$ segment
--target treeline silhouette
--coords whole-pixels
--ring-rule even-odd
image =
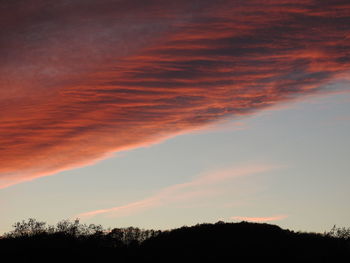
[[[32,218],[27,221],[18,222],[13,225],[14,230],[4,235],[0,242],[1,248],[16,249],[23,247],[28,248],[120,248],[133,247],[137,246],[146,240],[158,235],[162,231],[149,230],[145,230],[133,227],[123,228],[105,229],[100,225],[92,224],[88,225],[80,223],[78,219],[74,221],[64,220],[58,222],[56,226],[48,225],[44,222],[40,222]]]
[[[214,224],[200,224],[190,227],[185,226],[177,229],[165,231],[140,229],[136,227],[105,229],[100,225],[90,224],[91,225],[81,224],[78,220],[72,221],[64,220],[53,226],[33,219],[13,224],[14,229],[0,238],[0,251],[2,256],[9,255],[12,261],[33,262],[43,261],[48,262],[101,262],[105,261],[120,262],[136,261],[141,262],[205,262],[249,262],[257,260],[267,260],[274,262],[350,262],[350,228],[339,228],[335,226],[328,232],[322,233],[307,233],[284,230],[275,225],[243,222],[239,223],[226,223],[221,221]]]

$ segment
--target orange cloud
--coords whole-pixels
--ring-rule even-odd
[[[273,170],[279,167],[276,166],[268,165],[252,165],[249,166],[223,170],[202,174],[192,179],[191,181],[170,186],[160,190],[153,195],[147,198],[124,205],[82,213],[76,216],[79,218],[88,218],[99,215],[107,215],[115,217],[120,217],[142,212],[142,211],[153,208],[180,202],[188,202],[195,199],[221,194],[222,194],[222,189],[217,188],[221,185],[235,178],[243,176],[248,176]]]
[[[266,217],[244,217],[238,216],[232,217],[229,219],[241,221],[260,222],[264,222],[277,221],[282,220],[288,217],[287,215],[276,215],[278,216]]]
[[[247,115],[298,97],[322,91],[323,86],[333,80],[347,75],[350,68],[349,14],[350,6],[345,0],[324,2],[314,0],[300,1],[263,1],[259,0],[245,1],[203,1],[189,0],[169,1],[151,0],[144,4],[135,0],[101,0],[77,1],[67,4],[44,5],[38,0],[32,0],[27,3],[15,1],[2,3],[1,13],[0,42],[0,136],[0,188],[72,168],[87,165],[118,151],[151,144],[177,134],[198,129],[218,120]]]

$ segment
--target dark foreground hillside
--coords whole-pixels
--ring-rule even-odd
[[[52,227],[46,228],[39,224],[26,225],[24,222],[12,232],[0,239],[0,252],[3,258],[8,258],[7,262],[129,262],[133,261],[144,262],[252,262],[266,260],[270,262],[350,262],[350,240],[348,236],[341,238],[328,234],[298,233],[280,228],[274,225],[242,222],[238,223],[227,223],[219,222],[215,224],[204,224],[167,231],[142,230],[135,228],[114,229],[106,231],[99,226],[92,225],[88,226],[82,225],[77,222],[73,223],[65,222],[67,224],[56,228]]]
[[[149,258],[160,260],[163,255],[171,255],[171,259],[177,259],[182,262],[187,259],[196,260],[201,259],[216,262],[216,260],[228,260],[229,262],[259,261],[263,259],[275,262],[338,262],[335,260],[348,259],[342,262],[350,262],[350,243],[344,240],[328,237],[318,234],[296,233],[284,230],[275,225],[247,223],[243,222],[241,223],[223,223],[203,225],[187,228],[180,228],[167,233],[163,233],[155,238],[145,241],[142,247],[144,254]],[[149,255],[148,253],[158,251],[162,252]]]

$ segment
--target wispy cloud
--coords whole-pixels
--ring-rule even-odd
[[[265,217],[248,217],[236,216],[229,218],[232,220],[244,221],[257,222],[264,222],[277,221],[285,219],[289,216],[285,215],[275,215],[277,216]]]
[[[349,73],[350,65],[349,17],[350,5],[346,0],[320,2],[316,0],[298,1],[263,1],[259,0],[241,1],[152,0],[145,2],[133,0],[99,0],[59,2],[52,5],[44,5],[38,0],[24,1],[4,1],[0,3],[1,24],[0,29],[0,86],[5,88],[0,89],[0,188],[75,167],[90,164],[117,151],[148,145],[177,134],[195,130],[210,123],[230,117],[241,117],[301,96],[318,92],[328,82]]]
[[[253,175],[270,171],[271,171],[279,167],[278,166],[268,165],[252,165],[248,166],[205,173],[198,176],[187,182],[165,187],[149,197],[128,204],[105,209],[101,209],[79,214],[77,217],[82,218],[87,218],[99,215],[105,215],[117,217],[129,215],[136,213],[139,213],[145,210],[175,203],[191,201],[195,199],[218,195],[223,193],[221,186],[231,180],[243,176]]]

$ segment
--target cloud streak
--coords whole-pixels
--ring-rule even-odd
[[[187,182],[170,186],[162,189],[153,195],[147,198],[124,205],[82,213],[75,217],[86,219],[99,215],[108,215],[114,217],[120,217],[135,214],[150,209],[176,203],[187,202],[200,198],[201,198],[223,194],[223,190],[219,187],[236,178],[244,176],[249,176],[270,171],[278,168],[277,166],[267,165],[253,165],[231,169],[221,170],[214,172],[205,173],[198,176]]]
[[[259,0],[245,1],[175,1],[150,0],[146,1],[123,1],[110,0],[66,1],[50,5],[40,0],[0,2],[0,24],[0,86],[0,188],[72,168],[90,164],[108,156],[114,152],[152,144],[172,136],[197,129],[219,120],[251,114],[257,111],[292,99],[322,91],[322,87],[330,81],[347,75],[350,68],[350,5],[345,1],[263,1]]]
[[[242,221],[259,222],[266,222],[277,221],[285,219],[289,216],[286,215],[275,215],[277,216],[265,217],[247,217],[235,216],[230,218],[230,219],[235,220]]]

